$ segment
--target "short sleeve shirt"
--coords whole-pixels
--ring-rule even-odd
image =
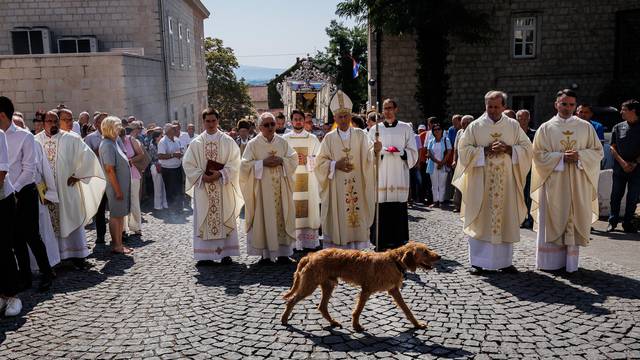
[[[632,126],[626,120],[614,126],[612,131],[611,144],[616,146],[616,150],[625,161],[640,161],[640,123],[638,122]]]
[[[181,145],[178,139],[170,140],[166,135],[158,142],[158,154],[172,154],[177,152],[181,152]],[[162,168],[177,168],[181,166],[181,159],[176,157],[168,159],[160,159],[159,162]]]

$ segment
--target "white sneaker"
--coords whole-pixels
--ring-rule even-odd
[[[0,313],[4,310],[7,304],[7,299],[2,297],[0,297]]]
[[[5,316],[9,317],[10,316],[16,316],[21,313],[22,308],[22,304],[21,300],[17,297],[12,297],[7,300],[6,308],[5,312]]]

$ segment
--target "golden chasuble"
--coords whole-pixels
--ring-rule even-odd
[[[557,116],[542,125],[536,133],[533,145],[534,152],[531,184],[532,214],[536,214],[541,200],[543,185],[546,193],[545,226],[546,242],[561,245],[579,245],[584,246],[588,244],[591,225],[597,219],[598,213],[597,191],[600,166],[600,161],[603,156],[603,149],[595,131],[590,123],[574,116],[568,119],[563,119]],[[564,151],[575,150],[579,155],[579,162],[575,163],[563,162]]]

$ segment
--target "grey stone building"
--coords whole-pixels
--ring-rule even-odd
[[[37,109],[48,110],[61,102],[76,112],[101,110],[120,116],[133,115],[147,123],[154,122],[161,124],[169,120],[177,120],[183,123],[198,122],[200,111],[207,105],[207,87],[205,70],[203,40],[203,22],[211,14],[199,0],[1,0],[0,8],[0,94],[13,99],[17,109],[25,113],[30,120]]]
[[[619,98],[640,96],[640,0],[581,1],[549,0],[530,1],[524,0],[464,0],[468,8],[490,14],[490,22],[496,32],[488,44],[470,45],[451,39],[448,61],[449,91],[447,106],[450,114],[457,113],[479,115],[484,111],[483,96],[488,89],[499,89],[509,93],[509,106],[516,110],[525,108],[531,111],[537,124],[554,116],[553,103],[556,91],[563,88],[574,88],[579,94],[579,101],[601,106],[619,106]],[[370,99],[393,97],[400,102],[402,119],[416,122],[425,120],[415,99],[417,80],[415,74],[417,70],[415,40],[412,36],[389,36],[371,31],[369,38],[369,75],[378,81],[370,90]]]

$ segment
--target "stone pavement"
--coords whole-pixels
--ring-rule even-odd
[[[59,358],[222,358],[226,359],[291,358],[295,359],[360,358],[398,359],[415,358],[554,358],[571,359],[640,358],[640,273],[593,257],[583,257],[579,273],[569,277],[560,277],[533,270],[533,239],[528,235],[516,246],[514,258],[520,274],[493,274],[483,277],[470,276],[466,271],[467,249],[458,218],[448,211],[415,208],[409,212],[411,237],[429,244],[444,258],[434,271],[407,275],[402,294],[418,319],[429,322],[427,330],[414,330],[386,294],[377,294],[368,302],[361,319],[367,333],[354,333],[349,321],[357,289],[343,284],[337,288],[329,309],[345,327],[331,330],[315,308],[319,300],[319,291],[296,307],[289,328],[278,324],[284,301],[279,296],[290,286],[295,266],[257,267],[257,258],[241,257],[236,265],[195,268],[191,252],[191,217],[167,217],[145,214],[144,237],[131,243],[136,249],[134,257],[111,256],[104,247],[95,248],[90,260],[95,265],[90,271],[58,270],[59,278],[50,294],[30,292],[22,295],[26,309],[21,317],[0,319],[0,359]]]

